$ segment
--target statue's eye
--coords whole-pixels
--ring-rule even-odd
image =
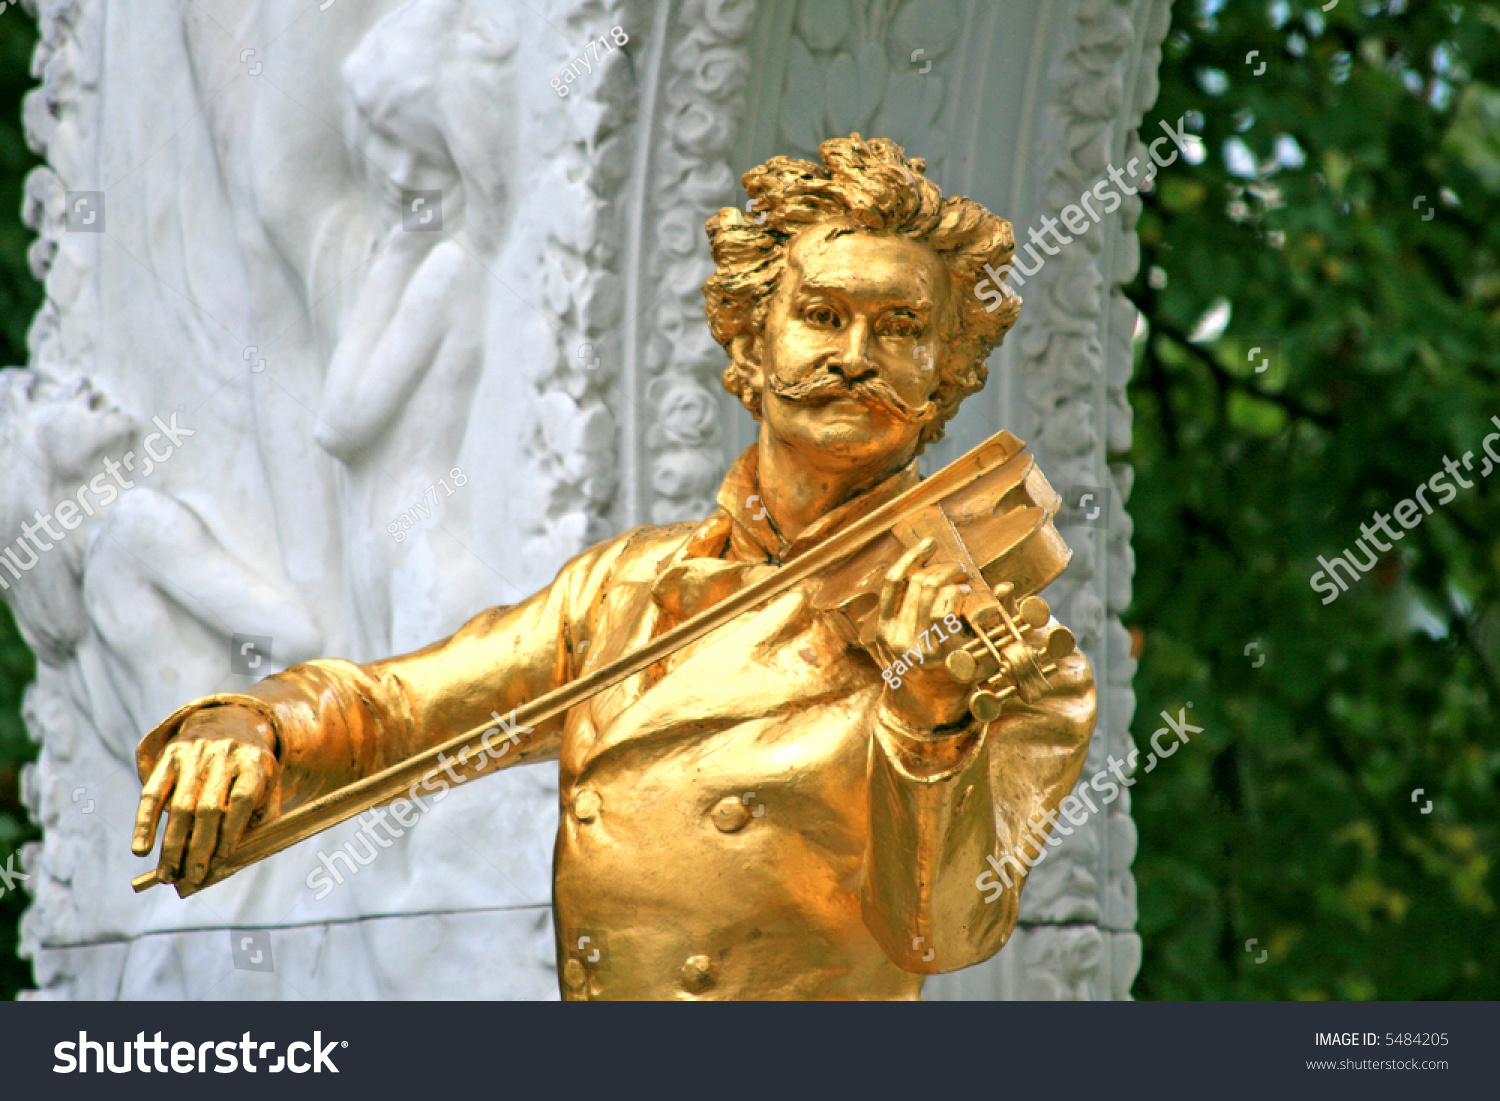
[[[810,306],[805,312],[804,316],[812,325],[836,329],[841,327],[841,317],[832,307],[824,304]]]
[[[882,324],[882,330],[885,335],[900,338],[914,338],[921,335],[924,327],[921,321],[913,315],[907,314],[896,314],[888,317]]]

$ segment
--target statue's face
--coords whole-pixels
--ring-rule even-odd
[[[421,141],[407,140],[387,127],[368,120],[361,136],[361,151],[366,177],[375,193],[385,192],[399,199],[403,190],[443,190],[445,200],[451,201],[457,194],[458,177],[451,164],[444,158],[440,158]]]
[[[39,451],[48,458],[54,486],[81,479],[85,481],[104,455],[122,452],[135,432],[135,421],[87,381],[80,381],[70,396],[48,387],[51,392],[31,406],[28,418],[35,427]]]
[[[950,293],[948,272],[935,251],[923,242],[859,231],[845,232],[826,224],[807,229],[792,242],[779,286],[768,308],[764,331],[749,355],[751,384],[760,392],[764,430],[801,453],[810,464],[864,464],[911,455],[927,418],[913,419],[937,388],[945,350],[939,336]]]

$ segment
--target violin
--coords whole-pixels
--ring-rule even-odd
[[[974,637],[946,656],[946,669],[960,682],[976,685],[969,699],[969,712],[981,723],[996,720],[1011,697],[1032,703],[1046,691],[1057,661],[1076,650],[1075,638],[1065,626],[1052,625],[1049,605],[1037,593],[1063,572],[1072,556],[1053,523],[1062,502],[1018,439],[1002,431],[893,503],[899,513],[882,533],[825,571],[814,606],[846,614],[866,647],[873,642],[879,593],[887,569],[903,551],[929,538],[936,543],[935,561],[951,561],[963,566],[962,603],[957,613]],[[903,498],[939,479],[960,481],[959,486],[935,502],[902,504]],[[1027,640],[1030,631],[1045,632]]]

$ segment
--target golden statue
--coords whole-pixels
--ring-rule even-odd
[[[1015,439],[1003,432],[929,479],[919,479],[915,458],[987,376],[986,357],[1016,320],[1021,300],[1001,283],[999,310],[973,294],[985,266],[1003,267],[1015,247],[1010,224],[964,197],[944,197],[895,143],[853,135],[821,145],[822,164],[777,156],[742,177],[757,212],[723,208],[706,225],[717,269],[704,288],[709,325],[731,358],[723,381],[760,423],[758,440],[733,463],[707,520],[628,531],[568,562],[551,586],[518,605],[490,609],[427,649],[363,666],[329,658],[295,666],[242,693],[211,696],[183,707],[143,738],[138,754],[143,787],[133,849],[149,855],[163,811],[167,818],[158,867],[137,883],[173,882],[184,896],[360,810],[421,795],[511,764],[558,759],[561,806],[553,892],[559,975],[564,998],[918,998],[923,975],[963,968],[993,956],[1013,932],[1022,882],[987,897],[975,876],[1045,833],[1081,771],[1096,713],[1091,668],[1035,592],[1055,578],[1069,557],[1051,522],[1060,502]]]

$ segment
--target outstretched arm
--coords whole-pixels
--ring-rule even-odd
[[[273,815],[376,772],[501,716],[574,677],[574,609],[584,609],[625,542],[620,539],[585,553],[565,566],[553,585],[519,605],[482,612],[451,637],[416,652],[362,666],[335,659],[312,660],[267,678],[244,693],[209,697],[183,707],[146,735],[138,750],[138,767],[144,785],[132,847],[139,856],[151,851],[161,813],[168,814],[159,869],[164,879],[202,883],[214,858],[232,850],[254,814]],[[563,724],[560,717],[522,734],[504,765],[556,756]]]

